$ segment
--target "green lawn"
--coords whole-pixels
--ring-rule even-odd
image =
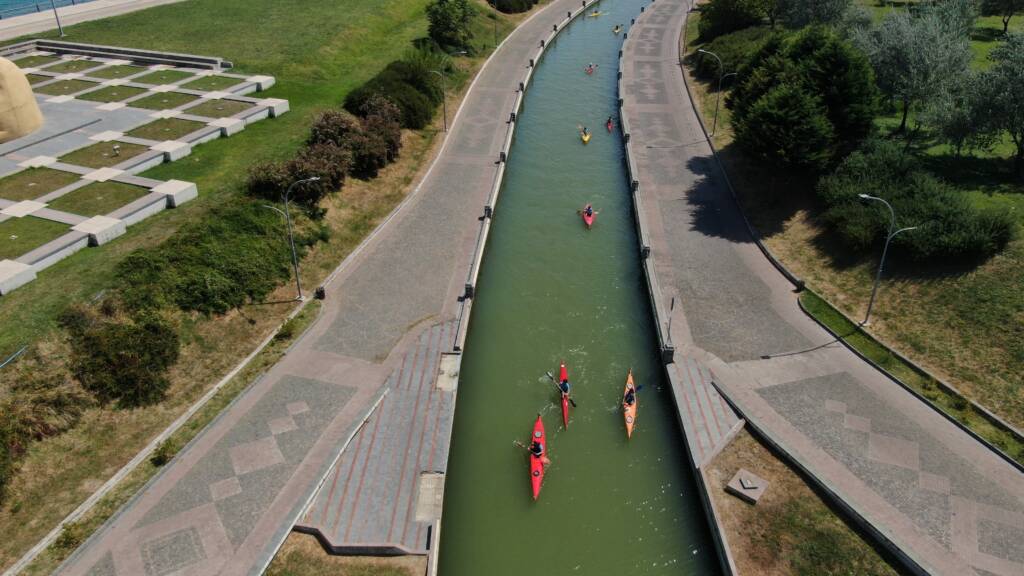
[[[51,56],[29,56],[21,58],[12,61],[18,66],[22,68],[37,68],[60,61],[60,58]]]
[[[86,70],[100,66],[102,62],[90,60],[66,60],[61,63],[46,67],[45,70],[51,73],[60,73],[58,74],[84,72]]]
[[[134,82],[145,83],[149,84],[160,85],[172,83],[194,76],[192,73],[179,70],[169,69],[168,70],[156,71],[133,79]]]
[[[129,65],[116,65],[99,69],[89,70],[88,76],[97,78],[108,79],[116,79],[135,75],[147,69],[145,67]]]
[[[52,79],[53,77],[36,74],[27,74],[26,77],[30,84],[35,84],[43,81],[47,81]]]
[[[168,92],[164,93],[159,93],[131,102],[129,105],[133,107],[146,109],[159,110],[175,108],[194,101],[198,99],[198,96],[177,92]]]
[[[157,141],[174,140],[207,126],[204,123],[176,118],[167,118],[157,120],[134,129],[126,133],[127,136]]]
[[[60,162],[93,168],[100,168],[113,166],[147,151],[149,147],[136,144],[112,141],[113,142],[102,142],[74,151],[59,158]],[[120,148],[115,150],[115,146]]]
[[[67,95],[72,94],[98,86],[98,83],[75,79],[56,82],[36,88],[34,88],[34,92],[53,96]]]
[[[0,259],[14,259],[62,235],[70,229],[68,225],[30,216],[19,218],[12,218],[0,223]]]
[[[77,96],[78,99],[100,102],[112,102],[121,101],[126,99],[146,92],[145,89],[126,86],[109,86]]]
[[[32,200],[77,181],[81,176],[71,173],[43,167],[28,169],[0,179],[0,198],[17,202],[27,200]]]
[[[225,76],[215,75],[211,75],[199,79],[188,82],[181,86],[184,88],[207,91],[217,91],[232,87],[245,81],[241,79]]]
[[[217,99],[215,100],[209,100],[186,110],[186,113],[205,117],[214,118],[228,117],[253,107],[253,104],[245,102],[230,100]]]
[[[141,187],[110,181],[90,184],[58,198],[49,204],[49,208],[88,217],[107,214],[149,193],[148,189]]]

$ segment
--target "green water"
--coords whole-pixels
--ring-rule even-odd
[[[617,58],[622,39],[610,32],[615,23],[628,24],[647,0],[606,0],[599,6],[608,16],[579,19],[559,36],[537,69],[522,112],[484,262],[462,366],[446,490],[440,562],[442,576],[565,575],[712,574],[718,569],[670,395],[657,356],[652,322],[641,270],[620,134],[606,131],[604,119],[615,114]],[[512,441],[527,441],[537,412],[543,412],[551,464],[538,502],[531,499],[527,457]],[[562,358],[568,366],[578,409],[572,412],[569,429],[563,432],[556,390],[543,374],[556,371]],[[627,442],[619,400],[628,368],[632,367],[639,386],[639,412],[633,438]],[[576,211],[589,201],[600,211],[593,229],[587,232]],[[576,124],[586,124],[594,134],[588,146],[581,145]],[[592,77],[582,71],[590,61],[600,66]]]

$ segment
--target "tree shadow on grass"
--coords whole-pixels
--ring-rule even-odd
[[[1004,38],[1004,34],[1002,28],[992,27],[976,27],[971,30],[970,37],[971,41],[991,43],[1003,38]]]
[[[964,155],[957,157],[951,154],[935,155],[922,155],[922,163],[924,167],[944,180],[960,188],[980,191],[986,194],[1000,193],[1011,194],[1024,194],[1024,185],[1015,174],[1012,159],[999,157],[981,157]]]

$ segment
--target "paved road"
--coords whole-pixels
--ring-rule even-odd
[[[57,9],[62,25],[66,27],[73,24],[110,17],[159,5],[180,2],[184,0],[95,0],[87,3]],[[40,12],[7,18],[0,20],[0,40],[6,40],[57,29],[56,19],[52,10],[45,10]]]
[[[388,378],[398,373],[427,330],[456,321],[484,205],[490,190],[518,79],[539,42],[578,0],[556,0],[538,15],[520,26],[481,72],[459,112],[437,161],[405,204],[342,268],[328,288],[323,315],[278,364],[246,391],[57,571],[68,575],[258,574],[269,561],[342,451],[383,395]],[[453,349],[454,330],[444,330],[447,340],[436,347],[441,351]],[[416,417],[396,420],[390,425],[413,427]],[[400,483],[401,479],[380,477],[376,481]],[[422,394],[423,403],[434,395]]]
[[[689,100],[677,62],[679,38],[686,16],[687,0],[657,0],[631,30],[623,60],[624,114],[630,121],[644,210],[642,218],[650,232],[655,268],[665,298],[677,297],[672,333],[680,355],[700,361],[710,369],[720,389],[748,420],[908,557],[931,574],[1024,575],[1024,475],[839,345],[763,361],[762,355],[803,349],[830,341],[831,337],[799,311],[791,286],[765,259],[750,237],[715,162]]]

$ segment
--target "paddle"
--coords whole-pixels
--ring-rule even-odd
[[[559,384],[549,370],[546,374],[556,387],[556,388],[561,394],[561,389]],[[568,397],[568,400],[575,409],[578,406],[572,398],[573,397]]]

